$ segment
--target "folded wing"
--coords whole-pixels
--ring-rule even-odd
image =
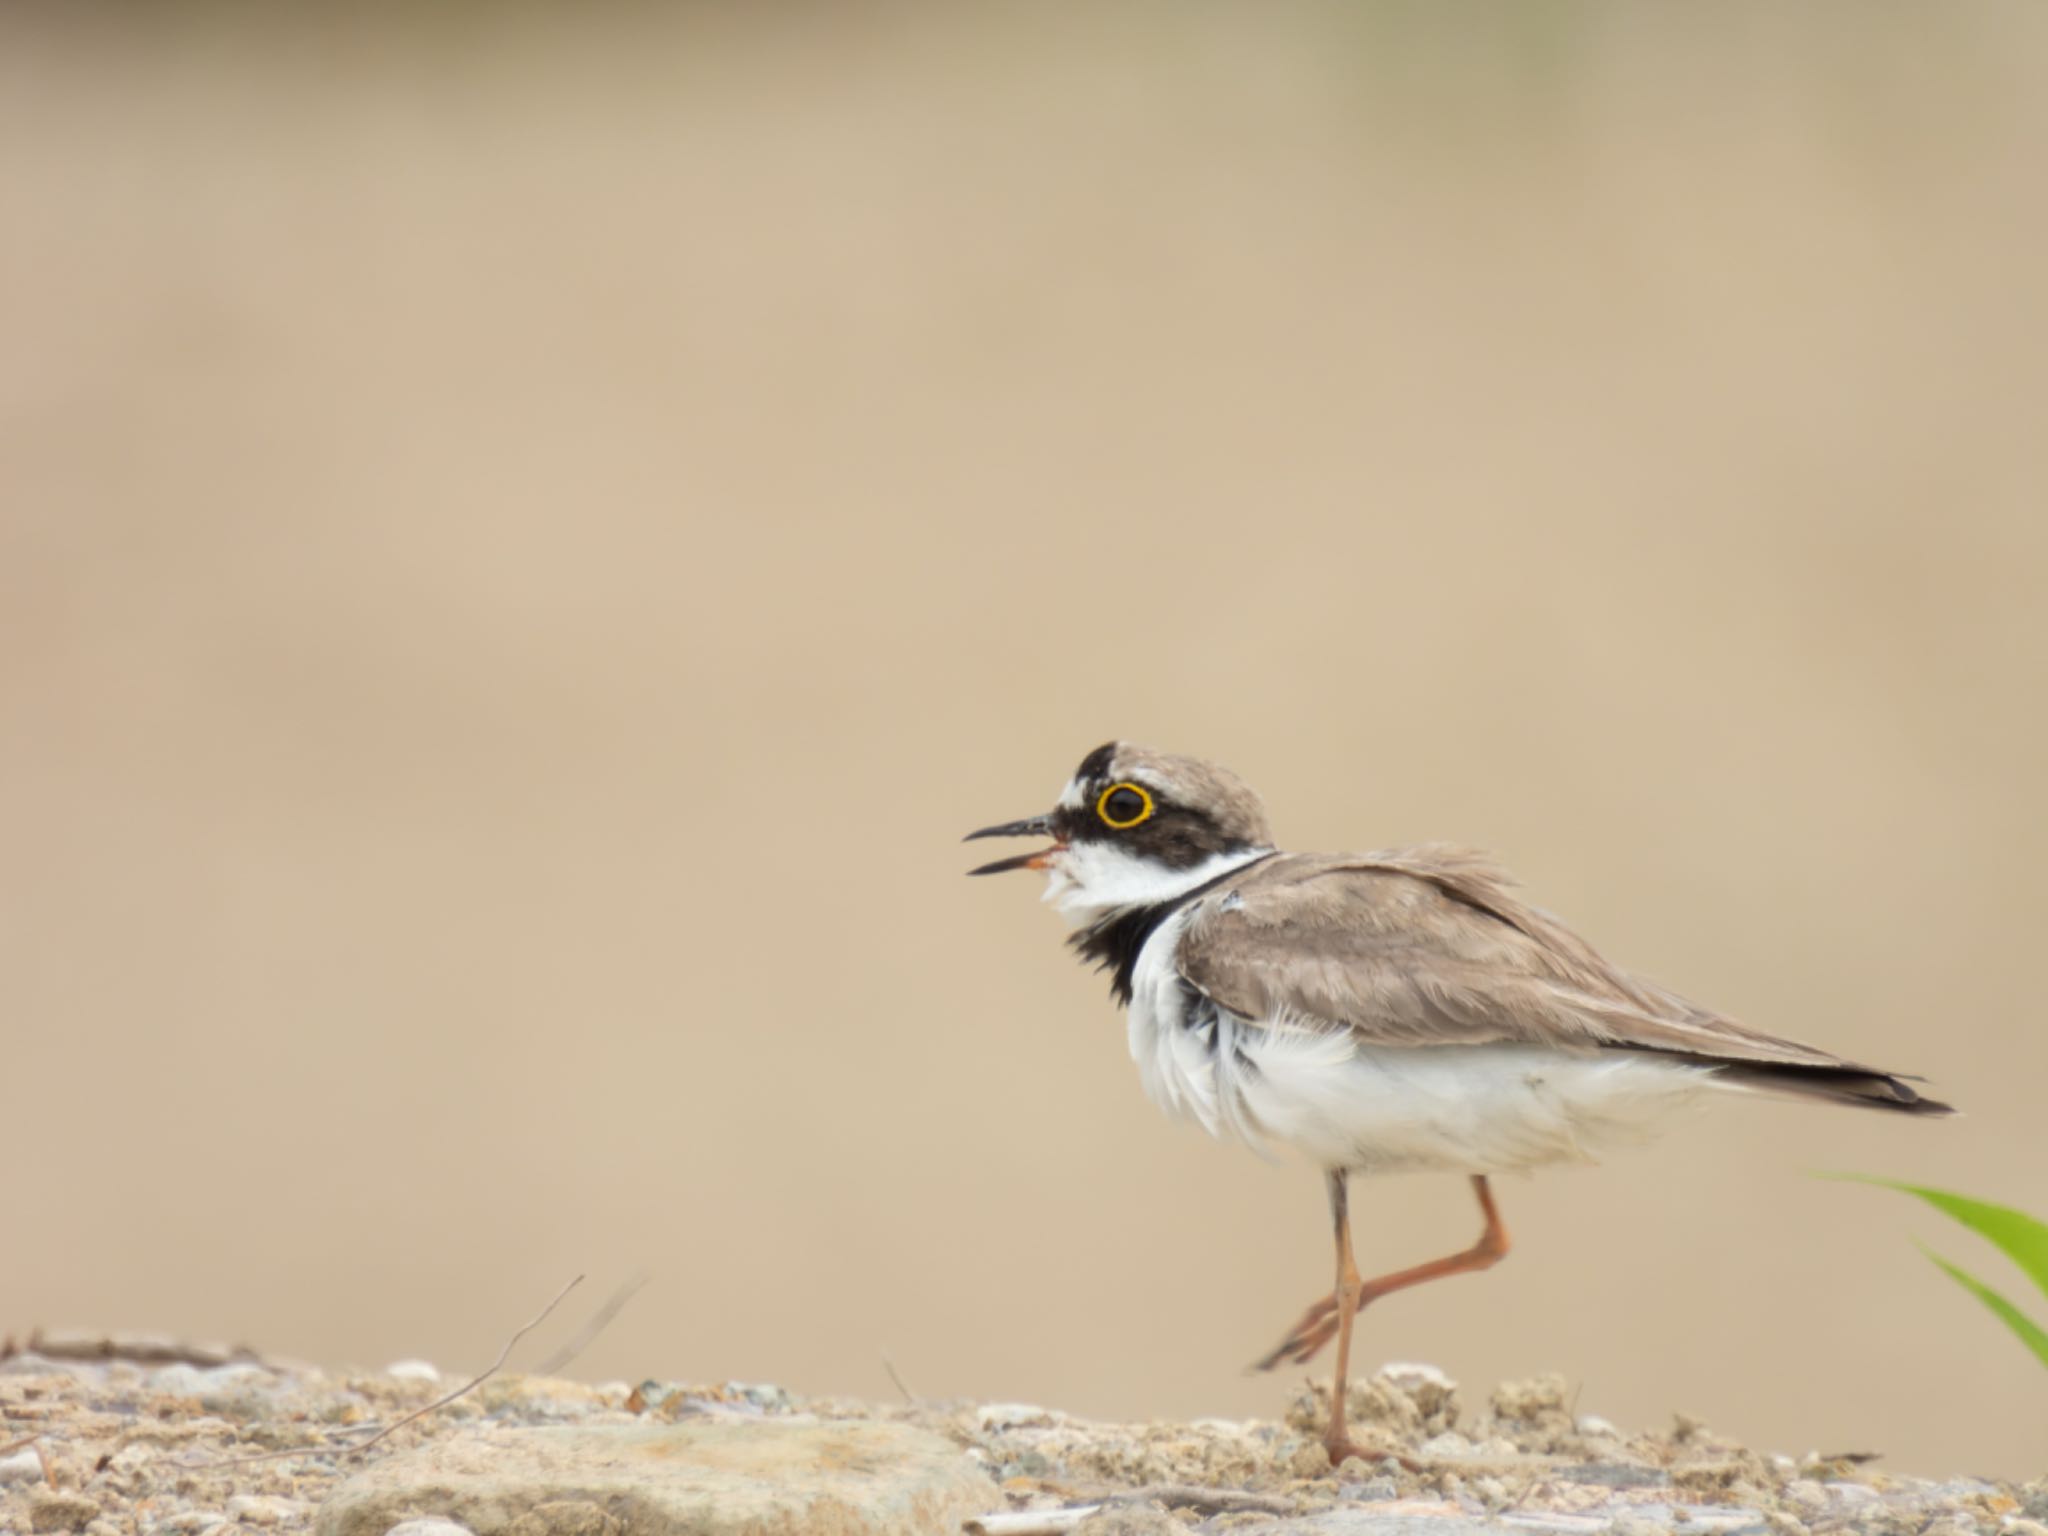
[[[1241,1018],[1347,1028],[1364,1043],[1383,1046],[1527,1044],[1577,1052],[1628,1050],[1677,1058],[1758,1087],[1916,1113],[1949,1112],[1898,1077],[1791,1040],[1756,1032],[1613,966],[1557,919],[1519,900],[1505,871],[1473,850],[1432,844],[1355,856],[1287,855],[1265,861],[1201,898],[1190,914],[1179,950],[1181,970],[1199,991]]]

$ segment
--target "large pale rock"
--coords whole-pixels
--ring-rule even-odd
[[[401,1521],[426,1516],[452,1518],[482,1536],[867,1536],[888,1533],[958,1532],[962,1519],[1001,1505],[994,1485],[955,1445],[926,1431],[887,1423],[708,1420],[671,1426],[543,1427],[485,1431],[423,1446],[380,1461],[338,1487],[318,1511],[317,1536],[383,1536]]]

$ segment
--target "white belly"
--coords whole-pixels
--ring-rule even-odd
[[[1193,1022],[1172,960],[1185,914],[1176,914],[1155,932],[1138,958],[1129,1008],[1129,1043],[1147,1095],[1170,1115],[1194,1120],[1215,1136],[1242,1140],[1261,1152],[1291,1151],[1325,1167],[1377,1172],[1430,1169],[1485,1173],[1596,1160],[1608,1150],[1646,1140],[1662,1117],[1715,1082],[1709,1070],[1619,1053],[1576,1054],[1525,1046],[1378,1047],[1358,1045],[1353,1034],[1284,1021],[1250,1022],[1224,1012]]]

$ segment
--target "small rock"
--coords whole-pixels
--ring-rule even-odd
[[[1452,1404],[1457,1390],[1457,1383],[1439,1368],[1429,1364],[1410,1362],[1389,1362],[1376,1375],[1409,1399],[1425,1420],[1440,1413]]]
[[[1447,1431],[1425,1441],[1418,1448],[1418,1453],[1425,1458],[1455,1457],[1469,1455],[1472,1449],[1472,1443],[1467,1437],[1454,1431]]]
[[[42,1477],[42,1463],[34,1449],[28,1448],[0,1458],[0,1486],[39,1481]]]
[[[52,1492],[38,1495],[30,1503],[30,1529],[38,1533],[81,1530],[100,1513],[98,1502],[92,1499],[72,1492]]]
[[[1579,1434],[1588,1438],[1620,1438],[1620,1431],[1612,1422],[1598,1415],[1586,1414],[1579,1416],[1576,1422],[1576,1428]]]
[[[1470,1491],[1488,1513],[1497,1513],[1513,1502],[1513,1496],[1504,1482],[1497,1478],[1480,1477],[1471,1484]]]
[[[1820,1484],[1810,1479],[1795,1479],[1783,1489],[1783,1499],[1808,1516],[1824,1511],[1829,1502],[1828,1493]]]
[[[441,1374],[433,1364],[424,1360],[407,1358],[394,1362],[385,1368],[384,1374],[392,1379],[436,1383],[441,1380]]]
[[[625,1406],[628,1411],[638,1413],[661,1410],[665,1404],[683,1390],[680,1384],[663,1382],[650,1378],[643,1381],[629,1393]]]
[[[303,1522],[310,1513],[310,1506],[299,1500],[277,1496],[261,1495],[236,1495],[228,1500],[225,1511],[229,1517],[243,1523],[264,1526]]]
[[[791,1406],[791,1400],[787,1391],[776,1384],[728,1382],[725,1389],[766,1412],[786,1412]]]
[[[1549,1374],[1528,1380],[1503,1383],[1493,1394],[1492,1407],[1498,1418],[1519,1422],[1536,1423],[1564,1413],[1569,1399],[1569,1386],[1561,1375]]]
[[[984,1405],[976,1411],[976,1423],[983,1432],[992,1432],[1023,1427],[1051,1427],[1057,1422],[1056,1416],[1048,1410],[1034,1405],[1011,1403],[993,1403]]]
[[[437,1517],[425,1517],[406,1520],[389,1528],[384,1536],[475,1536],[469,1528],[449,1519]]]

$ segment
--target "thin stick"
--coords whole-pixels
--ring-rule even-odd
[[[461,1386],[384,1427],[367,1439],[350,1444],[301,1447],[224,1460],[196,1462],[178,1461],[175,1465],[194,1470],[214,1470],[294,1457],[327,1455],[346,1456],[361,1455],[399,1429],[443,1408],[475,1389],[501,1369],[520,1340],[547,1319],[565,1298],[586,1276],[578,1274],[530,1321],[512,1334],[489,1367]]]
[[[4,1445],[0,1445],[0,1456],[8,1455],[34,1444],[46,1432],[38,1432]]]
[[[457,1389],[392,1423],[369,1439],[347,1448],[347,1454],[358,1455],[379,1443],[396,1431],[450,1404],[473,1390],[500,1370],[519,1341],[546,1320],[561,1302],[585,1277],[580,1274],[573,1279],[529,1322],[517,1330],[507,1341],[492,1364],[484,1371]]]
[[[881,1362],[889,1378],[910,1406],[916,1407],[920,1399],[904,1381],[891,1357],[886,1352],[881,1355]]]
[[[543,1376],[554,1375],[578,1357],[611,1322],[629,1301],[650,1282],[651,1276],[643,1273],[630,1280],[614,1294],[566,1344],[535,1366],[535,1372]]]

